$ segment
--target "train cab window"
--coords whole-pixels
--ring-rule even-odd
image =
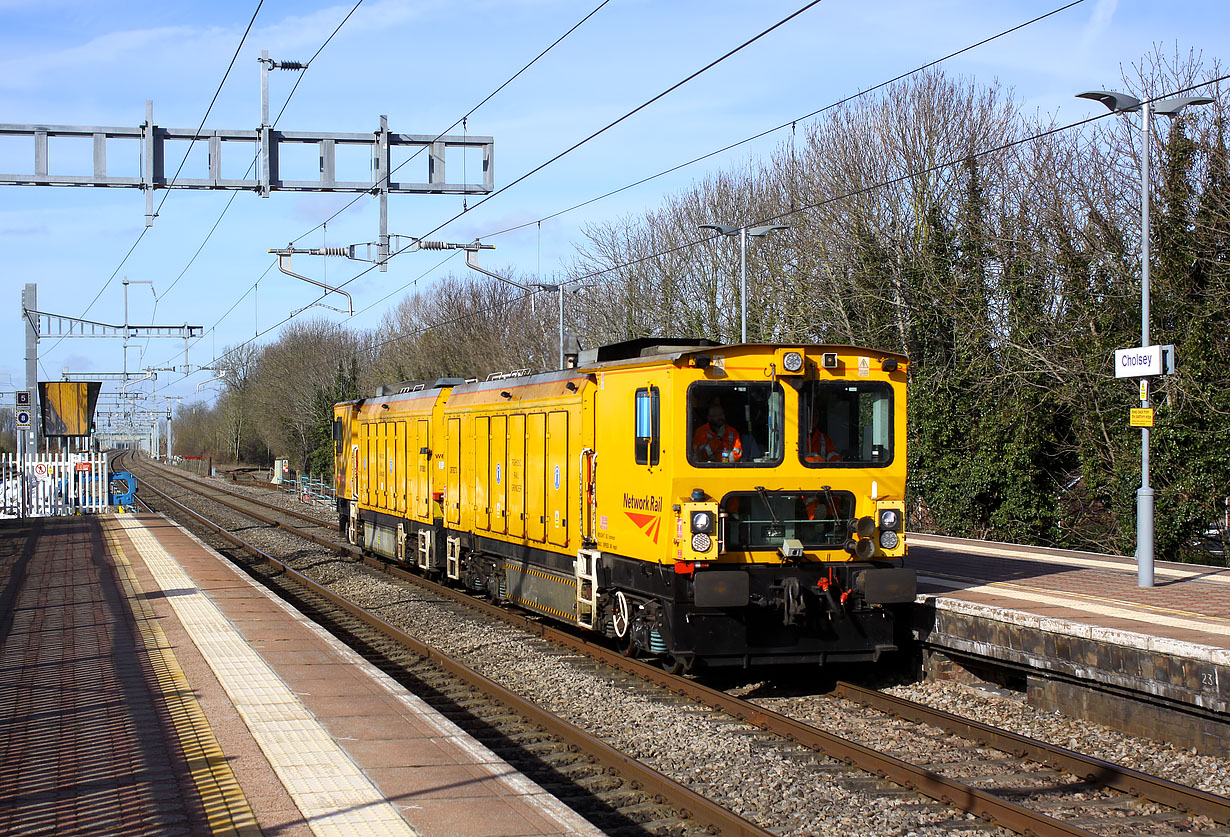
[[[762,467],[780,464],[783,453],[783,392],[780,384],[765,382],[694,383],[688,390],[688,461],[698,467]]]
[[[653,466],[659,464],[660,432],[659,388],[655,387],[637,389],[635,395],[635,460],[637,464]]]
[[[344,431],[344,424],[340,419],[335,417],[332,423],[332,437],[335,447],[335,456],[341,456],[343,449],[343,443],[345,438]]]
[[[855,511],[855,496],[847,491],[826,490],[792,491],[770,491],[762,489],[755,492],[731,492],[723,498],[722,509],[725,514],[724,532],[726,549],[730,551],[760,551],[775,550],[782,546],[785,539],[798,539],[805,549],[836,549],[844,546],[849,536],[849,522]]]
[[[800,457],[805,465],[813,467],[843,466],[875,467],[889,464],[893,459],[893,391],[888,384],[876,382],[855,383],[809,381],[803,385],[800,398],[799,443]]]

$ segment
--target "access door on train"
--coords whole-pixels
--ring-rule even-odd
[[[426,419],[419,419],[414,422],[417,430],[411,435],[409,455],[406,462],[416,463],[411,469],[411,499],[413,515],[420,520],[426,521],[430,520],[431,476],[430,472],[432,445],[430,434],[430,422]]]
[[[518,539],[525,538],[526,521],[524,488],[525,480],[526,417],[523,413],[508,416],[508,433],[507,438],[505,488],[507,534]]]
[[[461,517],[461,419],[456,417],[446,419],[446,476],[445,480],[444,509],[446,523],[453,527],[460,527]]]
[[[525,450],[525,500],[526,536],[529,541],[536,543],[545,543],[547,530],[546,491],[547,482],[546,439],[547,417],[545,413],[531,413],[526,417]]]
[[[568,448],[569,414],[565,411],[554,411],[547,414],[546,464],[547,494],[546,520],[548,539],[551,544],[565,547],[569,543],[567,526],[570,509],[568,503],[569,473]]]

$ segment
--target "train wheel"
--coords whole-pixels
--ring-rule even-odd
[[[677,675],[683,674],[689,671],[691,667],[689,661],[672,654],[662,656],[660,662],[662,667],[668,674]]]
[[[639,649],[634,640],[631,632],[627,631],[623,637],[616,636],[615,640],[616,648],[624,657],[635,658],[638,654]]]

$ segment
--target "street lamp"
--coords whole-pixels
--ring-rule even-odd
[[[559,369],[566,368],[564,306],[564,293],[570,283],[549,283],[535,282],[528,286],[488,270],[479,265],[476,260],[478,249],[494,249],[494,245],[481,245],[441,244],[437,245],[432,242],[424,242],[424,249],[445,249],[456,248],[465,250],[467,266],[478,272],[526,291],[532,294],[538,290],[558,293],[559,341]]]
[[[738,233],[740,240],[740,257],[741,261],[740,276],[741,339],[742,344],[747,342],[746,312],[746,244],[748,236],[763,237],[776,230],[790,229],[787,225],[768,225],[752,227],[742,226],[731,226],[715,224],[701,224],[698,228],[716,230],[720,235],[730,236]]]
[[[1175,117],[1187,106],[1213,103],[1213,98],[1198,96],[1185,96],[1153,101],[1142,101],[1130,95],[1111,91],[1086,91],[1076,96],[1100,102],[1114,113],[1142,112],[1142,134],[1143,138],[1141,188],[1141,266],[1142,284],[1141,347],[1146,349],[1150,344],[1150,182],[1149,174],[1152,112]],[[1154,492],[1150,485],[1150,428],[1146,426],[1142,428],[1142,472],[1141,485],[1137,492],[1137,537],[1138,587],[1154,587]],[[1141,408],[1148,408],[1150,403],[1146,385],[1141,385]]]

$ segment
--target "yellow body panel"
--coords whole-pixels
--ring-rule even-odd
[[[437,412],[446,399],[448,391],[443,389],[416,392],[335,405],[335,462],[338,497],[358,503],[359,508],[383,513],[429,525],[433,522],[431,459],[431,429]]]
[[[442,412],[451,432],[457,432],[457,444],[450,438],[446,467],[451,477],[456,470],[457,484],[448,483],[450,527],[467,530],[467,518],[476,532],[505,542],[553,547],[556,552],[574,552],[579,541],[570,528],[572,507],[580,493],[571,460],[582,445],[581,406],[589,381],[580,375],[571,381],[531,382],[503,381],[481,386],[477,391],[455,392]]]
[[[508,417],[505,483],[506,512],[506,521],[507,533],[515,540],[525,538],[525,507],[524,484],[525,456],[525,434],[526,416],[522,414],[515,414]]]
[[[546,470],[545,466],[546,448],[546,413],[530,413],[526,418],[525,499],[526,529],[527,540],[533,544],[540,544],[546,541]]]
[[[596,541],[602,550],[665,564],[681,561],[714,560],[723,563],[778,563],[782,558],[774,551],[708,553],[704,558],[691,551],[691,536],[681,509],[696,488],[717,501],[731,491],[753,491],[762,484],[772,490],[815,490],[826,484],[835,492],[850,491],[856,499],[855,517],[870,515],[888,504],[904,509],[906,470],[906,360],[897,355],[852,347],[809,347],[797,350],[807,359],[800,375],[776,374],[784,350],[757,345],[716,348],[710,365],[703,369],[686,363],[630,362],[597,372],[597,397],[599,466]],[[697,382],[774,381],[782,383],[785,449],[779,466],[760,468],[701,468],[688,462],[685,413],[689,386]],[[876,467],[808,467],[800,460],[799,393],[789,382],[807,380],[826,382],[885,382],[894,389],[893,461]],[[633,453],[636,390],[655,386],[659,389],[661,424],[659,465],[635,464]],[[843,549],[809,550],[806,558],[828,562],[856,560]],[[877,550],[879,560],[903,557],[905,547],[903,538],[894,550]],[[826,370],[820,363],[825,352],[837,355],[838,367]],[[898,369],[890,373],[880,369],[882,359],[898,357]]]
[[[665,565],[681,562],[776,563],[782,559],[775,551],[724,551],[714,547],[694,553],[686,510],[708,505],[714,511],[729,492],[783,491],[816,492],[823,486],[854,496],[854,518],[872,515],[884,508],[904,509],[906,469],[906,359],[898,355],[853,347],[745,345],[602,363],[572,371],[448,388],[338,405],[335,409],[339,498],[356,502],[360,509],[377,511],[429,525],[439,519],[449,529],[568,555],[589,544],[607,552]],[[689,462],[689,387],[732,382],[779,385],[781,393],[781,462],[767,467],[703,467]],[[811,467],[801,460],[801,391],[809,383],[883,383],[893,390],[892,460],[884,464]],[[654,460],[637,464],[637,392],[654,394],[659,421]],[[842,548],[807,550],[803,560],[833,562],[856,560]],[[876,549],[875,560],[898,559],[905,554],[904,536],[893,550]],[[791,374],[784,369],[793,351],[805,358],[801,369]],[[898,365],[892,372],[882,368],[889,359]],[[850,444],[870,444],[851,435]]]

